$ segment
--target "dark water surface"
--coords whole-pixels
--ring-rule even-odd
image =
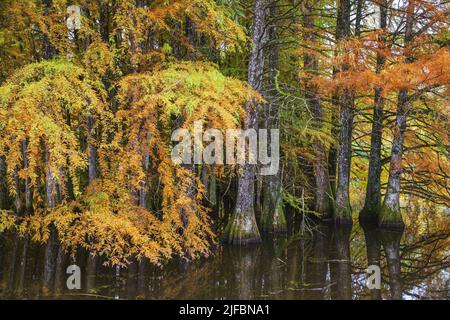
[[[86,253],[81,252],[74,258],[59,259],[56,268],[54,285],[51,290],[44,290],[42,284],[44,261],[44,247],[33,244],[23,247],[24,239],[14,240],[14,235],[0,235],[0,298],[7,299],[382,299],[448,299],[450,282],[449,231],[417,234],[415,230],[406,230],[402,232],[362,228],[356,223],[353,228],[318,225],[310,232],[304,231],[265,240],[263,244],[244,247],[219,246],[212,257],[191,263],[173,261],[161,269],[144,263],[134,263],[127,269],[99,267],[94,275],[86,266]],[[365,285],[367,265],[380,265],[382,273],[381,290],[369,290]],[[66,286],[66,266],[75,263],[81,267],[81,290],[68,290]]]

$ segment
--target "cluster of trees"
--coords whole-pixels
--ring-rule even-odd
[[[134,259],[159,264],[176,255],[190,260],[209,255],[217,235],[230,244],[243,244],[261,241],[261,233],[285,232],[290,210],[340,224],[352,224],[352,212],[360,211],[360,218],[383,226],[402,227],[401,195],[409,195],[450,206],[450,136],[448,96],[449,73],[448,4],[441,0],[369,1],[255,0],[251,2],[235,0],[101,0],[97,1],[5,0],[0,3],[0,223],[0,231],[11,229],[24,238],[22,252],[31,240],[46,243],[44,281],[51,285],[57,263],[80,248],[90,251],[88,268],[95,269],[100,256],[112,265],[127,265]],[[280,128],[283,152],[278,175],[259,177],[255,165],[232,166],[216,165],[178,165],[170,160],[171,134],[177,128],[193,129],[193,122],[200,120],[213,128]],[[66,9],[73,4],[81,8],[79,17]],[[15,239],[15,250],[19,250],[19,238]],[[67,22],[80,18],[79,25]]]

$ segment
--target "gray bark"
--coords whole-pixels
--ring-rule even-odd
[[[88,130],[88,171],[89,185],[97,178],[96,153],[96,148],[92,141],[95,139],[93,129],[94,125],[94,121],[92,116],[88,116],[87,122]],[[98,255],[93,255],[88,252],[86,270],[86,286],[87,292],[95,287],[95,279],[99,262],[99,258]]]
[[[96,155],[96,146],[91,142],[95,139],[93,131],[94,123],[92,116],[88,116],[87,122],[88,130],[88,157],[89,183],[91,183],[97,176]]]
[[[320,140],[316,139],[314,146],[316,159],[313,164],[314,168],[316,189],[315,210],[321,217],[325,219],[330,217],[330,211],[331,207],[329,195],[330,192],[329,187],[329,173],[327,163],[326,150],[324,145]],[[314,125],[316,130],[321,130],[323,120],[324,120],[323,108],[317,91],[317,87],[306,81],[305,86],[305,96],[307,100],[314,118]],[[314,5],[312,1],[309,1],[304,4],[304,11],[303,26],[311,31],[314,27]],[[318,66],[317,58],[315,55],[306,53],[304,57],[304,69],[315,75],[317,74]],[[312,31],[305,34],[305,39],[311,42],[316,40],[316,36]]]
[[[344,89],[341,93],[339,100],[340,114],[340,118],[339,122],[340,126],[338,156],[338,176],[334,219],[336,223],[352,224],[352,221],[349,194],[350,174],[352,151],[351,143],[352,139],[353,113],[353,95],[350,90]],[[336,35],[336,39],[339,40],[351,36],[350,25],[350,20],[351,2],[348,0],[341,0],[339,3]],[[341,71],[347,70],[349,66],[341,65]]]
[[[400,212],[400,193],[401,183],[402,161],[404,136],[404,132],[406,128],[406,111],[408,103],[407,90],[400,90],[398,97],[396,121],[394,129],[394,134],[392,146],[390,166],[388,184],[384,201],[383,206],[380,212],[379,220],[379,224],[383,226],[402,226],[403,224]]]
[[[349,194],[351,166],[352,148],[351,144],[352,140],[353,112],[352,109],[353,99],[352,94],[345,89],[340,98],[340,131],[339,138],[338,161],[338,180],[336,198],[335,223],[352,223],[351,209],[350,204]]]
[[[53,287],[55,273],[56,263],[56,256],[58,249],[57,236],[57,232],[55,227],[53,223],[49,227],[50,231],[50,235],[45,248],[44,267],[44,273],[43,280],[44,288],[48,290]],[[46,186],[47,208],[49,209],[54,208],[56,203],[55,196],[56,191],[55,186],[53,171],[50,165],[50,156],[48,150],[46,150],[45,160],[47,165]]]
[[[258,179],[263,179],[262,190],[262,196],[263,200],[261,208],[261,227],[264,232],[282,232],[286,231],[286,219],[284,213],[283,206],[282,191],[281,174],[280,170],[276,174],[263,177],[261,175]],[[279,47],[276,43],[277,39],[277,27],[276,22],[277,8],[274,4],[269,10],[270,18],[274,22],[269,26],[268,31],[269,50],[268,55],[268,68],[267,97],[268,103],[264,105],[264,120],[266,129],[279,129],[279,106],[276,102],[277,91],[276,84],[276,79],[278,71],[279,59]],[[268,141],[268,151],[272,152],[270,148],[271,145]]]
[[[4,157],[0,157],[0,209],[6,209],[10,206],[9,199],[8,189],[6,177],[7,172],[6,161]]]
[[[375,88],[374,103],[371,137],[371,143],[367,185],[365,201],[364,207],[360,214],[360,220],[376,221],[381,204],[381,182],[380,182],[382,167],[381,156],[383,120],[383,110],[384,104],[381,87]],[[380,29],[385,29],[387,25],[387,2],[385,1],[380,6]],[[384,66],[385,59],[381,54],[377,54],[377,60],[376,71],[380,73]],[[380,39],[383,45],[386,40],[384,35]]]
[[[382,96],[383,89],[378,86],[375,90],[373,114],[372,127],[372,131],[370,137],[370,147],[369,170],[367,181],[366,198],[365,197],[364,207],[360,214],[360,220],[376,221],[381,204],[381,172],[382,168],[381,157],[381,152],[383,125],[383,114],[384,100]],[[380,6],[380,29],[385,29],[387,25],[387,1],[384,1]],[[384,68],[385,59],[382,54],[377,54],[377,63],[376,70],[378,74]],[[386,37],[382,36],[380,40],[383,45],[386,41]]]
[[[404,224],[400,212],[400,190],[401,184],[402,162],[403,151],[404,133],[406,129],[406,117],[409,106],[409,99],[407,89],[401,89],[398,94],[397,111],[395,125],[393,132],[393,139],[388,184],[383,205],[381,209],[378,221],[380,226],[399,228],[403,228]],[[409,1],[406,16],[405,38],[404,41],[406,47],[413,38],[413,28],[414,22],[413,17],[415,4],[414,1]],[[408,56],[404,58],[406,62],[411,62],[412,57]]]
[[[238,179],[238,191],[235,210],[229,222],[225,232],[224,240],[231,244],[243,244],[261,241],[260,234],[256,223],[254,207],[255,166],[247,163],[242,166],[242,172]],[[253,89],[260,91],[262,86],[263,70],[264,62],[263,45],[265,18],[265,13],[267,0],[255,0],[252,30],[252,39],[253,45],[250,57],[248,69],[248,81]],[[246,103],[247,117],[243,128],[247,129],[252,128],[257,129],[258,119],[258,105],[254,99]]]

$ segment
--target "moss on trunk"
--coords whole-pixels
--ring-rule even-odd
[[[353,221],[352,220],[352,211],[350,205],[343,207],[336,207],[334,217],[334,223],[338,225],[351,225]]]
[[[399,210],[395,210],[384,204],[380,210],[378,218],[378,224],[380,227],[392,229],[397,229],[402,230],[404,227],[404,223],[402,218],[401,213]]]
[[[274,210],[267,208],[263,207],[261,217],[261,229],[265,232],[281,233],[287,231],[286,219],[285,216],[283,206],[280,200]]]
[[[260,234],[254,217],[254,213],[251,209],[251,212],[235,212],[230,219],[222,237],[222,241],[229,244],[242,245],[261,242]]]
[[[260,222],[262,231],[270,233],[278,233],[285,232],[287,229],[286,220],[283,207],[282,194],[279,177],[274,177],[270,176],[266,178],[266,183],[264,187],[263,204],[261,210],[261,218]]]

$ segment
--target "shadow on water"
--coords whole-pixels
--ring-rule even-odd
[[[338,227],[331,225],[318,224],[307,233],[292,233],[288,236],[276,236],[265,240],[262,244],[244,247],[220,246],[215,250],[215,256],[195,262],[172,261],[162,268],[157,268],[144,261],[133,260],[127,269],[104,267],[100,258],[94,259],[80,249],[73,258],[58,251],[54,275],[49,289],[44,287],[44,247],[13,235],[0,235],[0,297],[12,299],[208,299],[406,299],[449,298],[448,286],[450,279],[449,266],[448,231],[415,237],[410,233],[396,232],[360,225]],[[81,272],[81,290],[68,290],[66,284],[66,267],[71,264],[79,265]],[[366,284],[368,265],[380,266],[381,272],[381,288],[369,290]]]

